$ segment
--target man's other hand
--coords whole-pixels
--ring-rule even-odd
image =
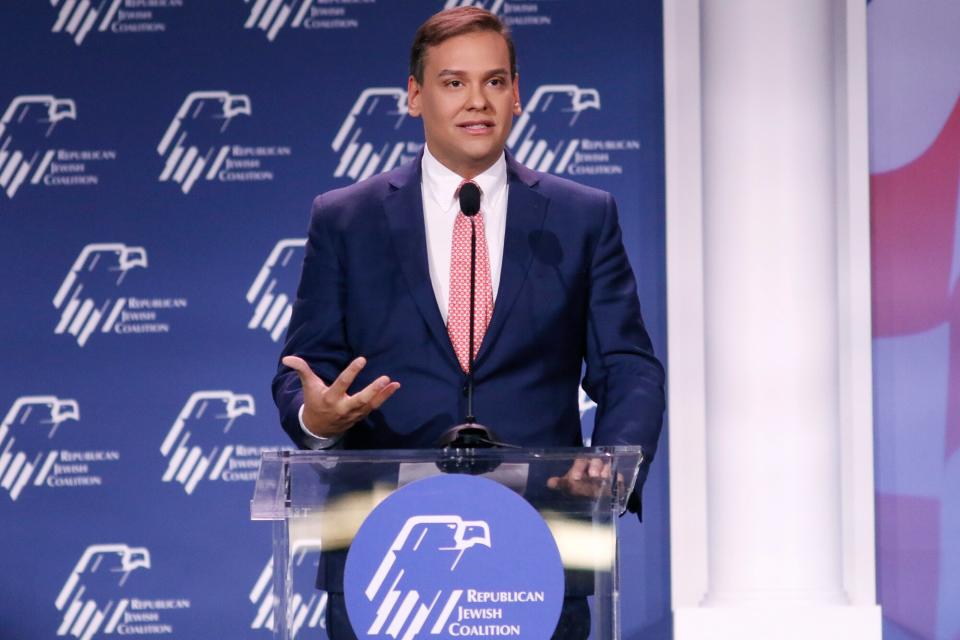
[[[400,388],[400,384],[382,375],[358,393],[351,395],[347,391],[367,362],[363,357],[356,358],[344,369],[333,383],[328,386],[314,373],[305,360],[296,356],[286,356],[281,360],[284,365],[296,371],[300,379],[303,390],[303,423],[311,433],[319,437],[334,437],[343,433],[356,423],[378,408]]]
[[[561,491],[571,496],[595,498],[610,494],[611,463],[599,458],[588,459],[584,458],[577,458],[563,477],[550,477],[547,482],[548,488]],[[623,479],[619,473],[617,478],[618,488],[622,489]]]

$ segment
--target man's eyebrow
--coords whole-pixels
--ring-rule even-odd
[[[443,69],[437,73],[437,77],[454,76],[462,76],[467,75],[465,71],[450,69]],[[484,73],[484,77],[491,77],[499,75],[506,75],[510,72],[504,68],[497,68]]]

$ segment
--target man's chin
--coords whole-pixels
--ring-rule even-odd
[[[478,141],[478,143],[482,142],[484,144],[467,144],[463,146],[464,155],[470,158],[474,163],[493,162],[501,155],[504,149],[504,144],[490,141]]]
[[[488,141],[466,141],[467,143],[458,146],[441,155],[434,152],[434,147],[430,147],[431,152],[446,166],[454,171],[470,169],[478,173],[484,171],[495,163],[503,152],[504,148],[503,144],[492,144]],[[470,142],[479,143],[483,144],[470,144]]]

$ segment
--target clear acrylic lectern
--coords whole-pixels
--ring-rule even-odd
[[[534,449],[481,449],[280,451],[263,453],[251,508],[251,519],[274,521],[272,581],[273,596],[262,599],[260,621],[274,628],[275,637],[287,640],[295,636],[319,638],[326,595],[315,587],[319,556],[347,551],[362,524],[373,509],[395,491],[419,480],[444,474],[466,474],[490,479],[524,498],[543,519],[557,545],[567,588],[590,596],[592,628],[591,638],[602,640],[619,639],[618,520],[634,487],[643,452],[637,447]],[[577,480],[567,471],[591,462],[601,475]]]

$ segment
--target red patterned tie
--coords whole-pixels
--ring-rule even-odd
[[[454,224],[450,271],[450,292],[447,323],[448,333],[463,372],[469,372],[469,339],[471,260],[471,220],[459,211]],[[476,229],[476,284],[474,326],[474,358],[478,352],[493,312],[493,296],[488,252],[484,229],[483,210],[473,216]]]

